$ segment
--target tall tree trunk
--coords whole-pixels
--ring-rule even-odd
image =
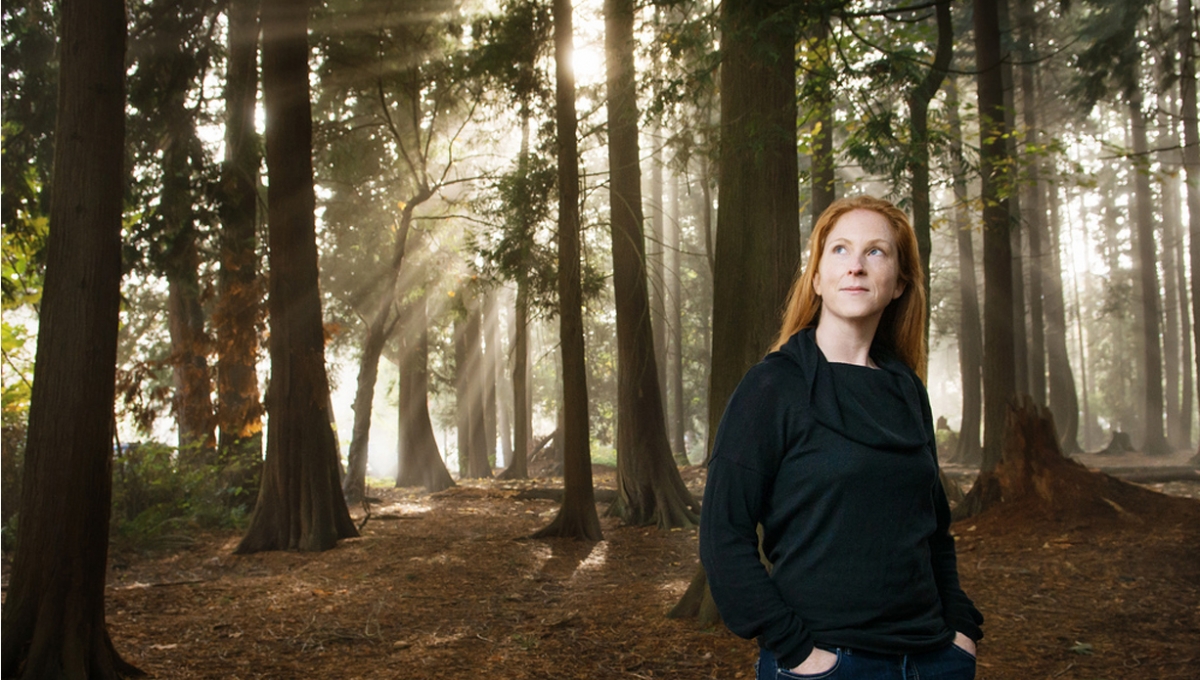
[[[947,106],[951,131],[951,151],[954,159],[953,170],[953,186],[955,198],[954,217],[960,277],[959,290],[961,309],[959,332],[959,363],[963,390],[962,417],[956,459],[971,466],[979,464],[982,452],[980,439],[981,429],[983,342],[973,241],[973,231],[968,211],[967,169],[962,150],[963,142],[959,110],[957,79],[951,75],[948,88]]]
[[[504,466],[510,465],[513,459],[512,394],[512,388],[506,371],[507,357],[513,351],[510,343],[507,353],[503,351],[501,340],[502,336],[499,318],[501,311],[505,314],[508,326],[512,326],[511,308],[508,303],[511,294],[507,288],[496,292],[497,321],[495,332],[496,351],[494,357],[494,378],[496,386],[497,416],[497,429],[499,440],[499,452],[498,467],[502,458]]]
[[[178,77],[175,62],[182,56],[166,57],[163,69],[170,71],[172,84],[164,95],[163,116],[166,121],[162,166],[163,172],[159,211],[164,223],[167,248],[163,270],[168,283],[168,301],[167,310],[174,392],[172,402],[178,433],[178,444],[181,464],[191,469],[201,469],[215,462],[215,431],[207,357],[209,341],[205,331],[205,314],[201,305],[200,260],[192,208],[194,199],[189,158],[194,129],[184,102],[189,81]]]
[[[262,314],[256,233],[258,196],[257,183],[260,161],[259,144],[254,126],[257,86],[258,0],[231,0],[228,15],[228,49],[225,85],[226,126],[225,131],[225,157],[222,167],[220,262],[216,306],[213,317],[216,334],[218,393],[216,423],[219,428],[219,453],[230,504],[249,506],[258,495],[262,464],[262,407],[257,375],[258,325]]]
[[[1055,192],[1050,199],[1051,218],[1047,226],[1049,257],[1047,261],[1044,279],[1045,304],[1046,350],[1049,361],[1048,374],[1049,405],[1058,429],[1060,447],[1069,455],[1081,451],[1079,443],[1079,402],[1067,346],[1067,334],[1066,313],[1062,279],[1060,224],[1058,220],[1057,197]],[[1085,359],[1081,349],[1080,358],[1081,366]]]
[[[498,430],[497,394],[496,368],[499,362],[499,326],[498,309],[495,297],[495,291],[487,291],[482,298],[481,322],[481,337],[484,343],[481,355],[481,370],[479,376],[483,383],[481,393],[482,401],[483,427],[482,432],[484,456],[489,460],[489,477],[491,466],[490,461],[494,459],[497,450]]]
[[[455,382],[459,478],[482,478],[492,476],[487,457],[484,433],[484,386],[481,376],[483,362],[481,338],[482,314],[479,308],[480,300],[469,300],[470,295],[464,288],[458,297],[464,301],[464,308],[454,322]]]
[[[199,469],[215,463],[216,442],[207,354],[209,343],[205,328],[205,316],[200,300],[201,293],[198,272],[200,264],[195,232],[191,224],[178,224],[173,228],[174,242],[167,266],[168,294],[168,325],[171,342],[174,392],[173,404],[178,430],[178,445],[182,464],[192,469]],[[163,203],[181,200],[190,203],[191,197],[185,186],[181,197],[164,190]],[[174,156],[173,151],[167,151],[167,157]]]
[[[726,3],[723,7],[721,86],[721,144],[718,176],[718,208],[715,253],[712,354],[707,437],[712,440],[728,399],[747,370],[764,357],[779,328],[781,311],[800,259],[798,175],[796,152],[796,110],[794,46],[797,37],[793,18],[780,19],[773,13],[787,10],[759,3]]]
[[[643,245],[638,134],[638,115],[634,60],[634,0],[606,0],[607,108],[609,134],[610,198],[613,279],[617,329],[618,369],[617,500],[609,511],[633,525],[655,524],[662,529],[698,524],[698,507],[679,475],[667,436],[654,333],[650,320]]]
[[[433,429],[428,407],[428,322],[426,309],[428,290],[424,286],[404,315],[406,321],[402,339],[400,355],[398,454],[398,470],[395,486],[423,486],[430,494],[456,485],[441,456]]]
[[[1013,308],[1013,365],[1016,394],[1026,394],[1030,392],[1028,339],[1030,322],[1027,312],[1025,275],[1024,230],[1017,173],[1012,167],[1002,171],[1004,185],[999,189],[1007,195],[1006,206],[1010,223],[1008,232],[1012,241],[1010,253],[1013,261],[1011,268],[1012,277],[1011,296]],[[1011,58],[1003,58],[1000,63],[1000,76],[1002,84],[1004,129],[1010,133],[1003,136],[1006,156],[1010,163],[1018,159],[1016,132],[1015,80]],[[1012,47],[1011,42],[1012,26],[1009,10],[1009,0],[995,0],[1001,54],[1008,56]]]
[[[953,52],[953,27],[949,2],[936,5],[936,15],[938,39],[933,63],[925,77],[909,94],[907,103],[910,114],[911,138],[908,167],[911,178],[912,224],[916,234],[919,254],[924,273],[924,288],[927,292],[926,301],[925,344],[928,349],[931,300],[932,296],[927,293],[931,290],[931,219],[929,185],[928,105],[940,88],[949,67]]]
[[[573,48],[573,28],[571,0],[553,0],[552,7],[554,26],[556,74],[556,116],[559,205],[557,244],[558,248],[558,286],[563,395],[563,421],[560,429],[564,466],[564,497],[558,513],[549,525],[535,533],[535,537],[568,537],[597,541],[602,540],[602,533],[596,509],[591,470],[588,411],[587,375],[582,314],[582,299],[577,128],[574,79],[571,68]]]
[[[1182,343],[1190,344],[1190,331],[1185,320],[1181,325],[1181,317],[1188,318],[1186,304],[1180,304],[1179,283],[1183,280],[1178,269],[1182,264],[1182,198],[1179,173],[1161,172],[1159,176],[1163,223],[1163,264],[1164,316],[1163,345],[1165,377],[1166,438],[1170,449],[1186,448],[1190,442],[1183,427],[1184,415],[1181,410],[1184,376],[1191,376],[1188,367],[1191,362],[1183,357]],[[1179,146],[1174,99],[1169,92],[1159,93],[1159,135],[1157,145],[1160,149],[1175,149]],[[1166,168],[1179,168],[1179,154],[1173,151],[1159,151],[1160,166]]]
[[[532,419],[529,387],[528,346],[529,306],[529,278],[524,272],[517,277],[517,289],[514,306],[512,337],[512,375],[514,436],[513,445],[513,458],[507,462],[507,468],[497,475],[501,479],[528,479],[528,459],[532,428]],[[522,135],[518,162],[522,176],[526,175],[528,167],[530,114],[528,108],[522,108]],[[524,225],[526,232],[532,229],[532,225]]]
[[[513,418],[514,424],[513,457],[508,466],[498,477],[502,479],[528,479],[528,458],[531,435],[531,413],[528,384],[528,281],[522,277],[518,282],[518,289],[514,305],[513,354],[512,384],[513,392]]]
[[[811,19],[812,38],[809,48],[811,67],[809,89],[814,93],[809,102],[816,129],[814,133],[814,150],[811,160],[811,213],[813,226],[824,211],[836,198],[836,169],[833,140],[834,122],[833,116],[834,110],[833,92],[834,76],[832,69],[830,49],[828,43],[829,17],[823,10]]]
[[[1165,455],[1169,453],[1164,430],[1164,406],[1162,352],[1160,342],[1160,314],[1161,302],[1157,272],[1154,209],[1148,171],[1143,165],[1148,153],[1148,145],[1145,114],[1142,110],[1142,98],[1140,90],[1132,96],[1129,104],[1132,126],[1134,155],[1137,160],[1135,169],[1136,237],[1135,266],[1138,271],[1141,293],[1141,308],[1144,349],[1145,403],[1145,430],[1143,452],[1150,455]]]
[[[653,334],[653,348],[659,385],[665,387],[666,383],[667,324],[666,319],[664,256],[665,229],[664,220],[664,184],[663,175],[664,157],[661,140],[662,136],[661,129],[655,128],[650,135],[655,146],[651,158],[651,235],[646,248],[647,273],[649,277],[649,295]],[[662,410],[666,410],[665,394],[659,394],[663,399]],[[634,78],[632,69],[628,77]]]
[[[319,551],[334,547],[339,539],[357,536],[339,485],[338,447],[331,425],[328,378],[326,374],[315,234],[315,197],[311,156],[312,132],[309,91],[307,25],[308,3],[289,0],[264,0],[262,14],[263,40],[263,86],[266,115],[266,152],[269,181],[269,291],[271,378],[268,397],[269,422],[267,451],[260,494],[248,531],[237,548],[238,553],[292,549]]]
[[[672,194],[673,216],[668,232],[668,246],[671,257],[669,271],[671,309],[670,316],[670,390],[673,416],[670,421],[670,437],[676,463],[683,466],[689,464],[685,438],[686,411],[683,390],[683,311],[682,268],[682,190],[678,174],[672,174]]]
[[[1028,290],[1030,329],[1028,340],[1028,392],[1038,405],[1046,405],[1047,394],[1046,373],[1046,327],[1044,307],[1045,278],[1050,275],[1061,276],[1060,272],[1048,272],[1044,255],[1044,236],[1047,230],[1043,197],[1045,188],[1041,178],[1041,137],[1037,115],[1038,93],[1036,82],[1038,56],[1035,52],[1036,20],[1031,0],[1018,0],[1017,5],[1021,66],[1022,117],[1026,131],[1026,148],[1033,148],[1034,152],[1025,154],[1024,166],[1029,174],[1028,180],[1022,183],[1023,224],[1027,225],[1029,249],[1029,285]]]
[[[1092,448],[1090,439],[1100,428],[1092,415],[1089,402],[1088,359],[1077,271],[1073,263],[1063,264],[1061,256],[1063,241],[1067,243],[1068,250],[1072,250],[1070,238],[1062,238],[1064,223],[1060,216],[1060,195],[1057,183],[1052,183],[1048,192],[1050,234],[1054,268],[1060,271],[1060,277],[1046,279],[1050,284],[1059,284],[1059,297],[1066,299],[1062,289],[1062,278],[1069,270],[1073,298],[1080,381],[1078,392],[1075,388],[1073,373],[1059,372],[1054,352],[1058,352],[1053,341],[1058,331],[1050,329],[1050,385],[1050,398],[1051,408],[1058,408],[1067,413],[1074,412],[1080,413],[1074,434],[1065,426],[1060,433],[1060,440],[1072,448],[1063,447],[1065,452],[1072,453]],[[1047,307],[1048,322],[1059,316],[1049,303]],[[1064,310],[1063,335],[1067,335],[1065,301],[1062,305]],[[1053,301],[1053,288],[1048,288],[1048,303]],[[1076,406],[1072,407],[1067,399],[1075,402]],[[1063,355],[1067,352],[1064,339]]]
[[[1178,34],[1180,57],[1180,90],[1181,116],[1184,132],[1184,145],[1183,156],[1187,180],[1187,203],[1189,219],[1189,263],[1191,274],[1191,317],[1196,350],[1193,355],[1196,388],[1200,388],[1200,199],[1200,124],[1198,120],[1197,93],[1197,78],[1193,48],[1196,27],[1189,0],[1177,0],[1179,28]]]
[[[360,358],[355,397],[353,404],[354,415],[350,446],[348,451],[345,477],[342,481],[342,490],[347,504],[354,505],[361,503],[365,494],[365,482],[369,448],[369,438],[379,361],[385,345],[395,329],[398,319],[395,308],[395,298],[390,289],[378,302],[378,307],[368,322]]]
[[[711,443],[728,399],[747,370],[764,357],[778,331],[781,313],[800,258],[798,166],[796,152],[795,44],[797,36],[795,19],[785,14],[797,8],[759,3],[732,3],[721,4],[721,133],[718,188],[718,208],[713,287],[713,322],[706,464],[711,454]],[[698,616],[705,625],[718,619],[702,567],[670,614],[674,617]]]
[[[990,471],[999,463],[1008,403],[1016,394],[1014,323],[1020,319],[1014,318],[1012,241],[1009,207],[1003,191],[1008,182],[1004,174],[1009,160],[1005,141],[1007,129],[1004,116],[1004,86],[1001,71],[1002,55],[1000,38],[998,0],[974,0],[974,30],[978,80],[978,109],[980,116],[980,166],[983,215],[985,299],[984,304],[984,447],[981,466],[982,472]]]
[[[124,194],[125,6],[120,0],[69,2],[59,5],[60,48],[59,93],[46,266],[36,357],[36,380],[32,390],[20,504],[20,536],[2,613],[2,675],[6,678],[114,678],[141,673],[120,659],[107,632],[105,617],[105,586],[111,500],[111,468],[121,266],[122,199]]]

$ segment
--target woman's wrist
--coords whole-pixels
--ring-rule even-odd
[[[977,647],[975,641],[963,633],[956,631],[955,637],[953,643],[960,648],[969,653],[973,656],[977,656]]]

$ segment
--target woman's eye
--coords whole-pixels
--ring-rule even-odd
[[[831,252],[837,254],[841,254],[846,252],[846,248],[841,245],[836,245],[832,248]]]
[[[883,255],[884,251],[878,248],[874,248],[869,251],[869,254],[876,255]]]

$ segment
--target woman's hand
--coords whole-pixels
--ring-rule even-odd
[[[828,651],[814,647],[812,651],[802,664],[794,668],[790,669],[790,672],[803,675],[815,674],[830,670],[835,664],[837,660],[837,655]]]
[[[961,632],[957,632],[953,643],[960,648],[973,656],[977,656],[977,650],[975,642],[970,638]]]

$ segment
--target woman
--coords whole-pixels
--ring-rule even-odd
[[[742,636],[759,638],[758,679],[782,678],[908,678],[957,680],[973,678],[982,617],[959,586],[947,501],[939,479],[930,406],[920,375],[924,372],[925,291],[915,235],[904,213],[887,201],[863,195],[834,202],[818,220],[809,243],[808,266],[792,286],[774,351],[747,373],[728,404],[716,436],[702,511],[700,554],[716,604],[728,628]]]

